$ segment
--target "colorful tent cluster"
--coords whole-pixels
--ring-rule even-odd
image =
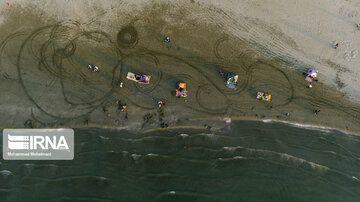
[[[230,72],[227,76],[227,81],[226,85],[227,87],[235,90],[237,89],[238,75],[235,75],[231,73]]]
[[[314,69],[310,68],[307,72],[305,80],[306,80],[310,82],[312,82],[314,79],[318,79],[317,78],[318,71]]]

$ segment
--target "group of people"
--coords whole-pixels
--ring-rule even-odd
[[[99,71],[99,68],[98,67],[94,65],[95,66],[89,65],[88,64],[89,69],[93,71],[94,73]]]

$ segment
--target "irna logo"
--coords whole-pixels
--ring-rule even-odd
[[[3,129],[3,158],[6,160],[72,160],[74,157],[74,130],[70,129]]]
[[[41,149],[46,150],[50,149],[59,150],[64,149],[68,150],[70,148],[69,147],[66,140],[64,136],[56,137],[58,136],[12,136],[8,133],[8,148],[12,150],[20,150],[27,149],[34,150]]]

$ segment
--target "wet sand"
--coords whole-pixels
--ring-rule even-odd
[[[306,71],[306,65],[303,69],[291,70],[287,67],[294,65],[277,57],[270,57],[259,50],[252,41],[243,40],[223,30],[220,23],[208,23],[188,17],[191,13],[164,3],[145,7],[141,10],[118,14],[116,7],[100,13],[93,19],[81,20],[77,18],[59,19],[41,12],[34,8],[26,8],[15,4],[3,14],[0,50],[0,87],[2,94],[0,98],[0,128],[20,128],[25,127],[24,123],[29,119],[36,128],[61,127],[124,127],[141,130],[163,127],[166,123],[170,127],[188,126],[197,127],[220,128],[226,125],[224,118],[261,120],[272,119],[336,128],[354,134],[360,133],[360,105],[349,100],[347,95],[331,86],[325,85],[320,76],[319,82],[313,83],[313,88],[309,89],[302,73]],[[239,75],[239,88],[235,91],[225,86],[225,78],[218,73],[220,69],[226,73],[231,72]],[[151,74],[150,85],[140,85],[125,78],[128,72]],[[189,96],[185,99],[175,97],[173,93],[179,81],[187,82]],[[255,99],[258,91],[270,92],[273,101],[267,103]],[[101,68],[97,74],[88,70],[88,64],[95,64]],[[126,113],[119,110],[115,100],[120,100],[121,104],[127,104]],[[156,102],[159,98],[167,104],[160,110]],[[164,36],[170,36],[171,40],[169,44],[163,42]],[[313,111],[317,109],[322,110],[317,116]],[[209,12],[221,12],[215,9]],[[123,82],[123,88],[118,87]]]

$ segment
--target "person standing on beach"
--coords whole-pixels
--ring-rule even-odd
[[[159,109],[160,108],[166,104],[162,101],[160,99],[158,102]]]
[[[314,111],[316,115],[322,110],[316,110]]]

